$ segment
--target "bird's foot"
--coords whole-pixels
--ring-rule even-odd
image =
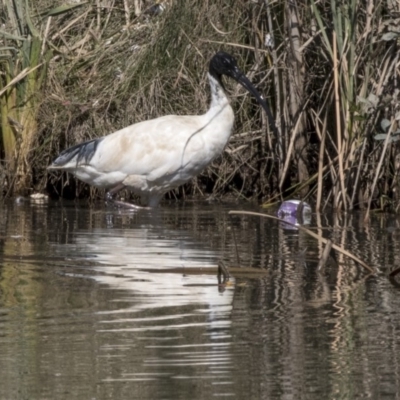
[[[139,210],[147,210],[151,208],[137,205],[127,202],[119,200],[115,200],[114,197],[113,193],[107,192],[105,196],[105,201],[107,205],[112,205],[121,208]]]
[[[144,210],[149,210],[152,208],[143,206],[135,205],[135,204],[119,200],[114,200],[113,199],[112,204],[118,207],[127,209]]]

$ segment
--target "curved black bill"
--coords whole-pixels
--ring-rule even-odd
[[[259,103],[264,109],[267,115],[271,129],[272,129],[277,138],[279,134],[278,131],[276,127],[274,118],[266,102],[265,101],[250,81],[244,74],[240,72],[241,73],[235,74],[234,79],[236,80],[256,98]]]

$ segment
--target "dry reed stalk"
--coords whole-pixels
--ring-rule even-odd
[[[100,30],[102,20],[101,15],[102,9],[101,4],[101,0],[96,0],[96,19],[98,31]]]
[[[35,71],[43,65],[43,63],[39,64],[32,68],[28,67],[27,67],[20,72],[4,87],[0,90],[0,96],[2,95],[8,90],[14,86],[19,82],[23,80],[27,76]]]
[[[127,0],[123,0],[125,15],[125,21],[126,27],[129,27],[130,25],[130,8]]]
[[[308,99],[305,104],[303,109],[299,114],[294,127],[291,134],[290,139],[289,145],[285,159],[285,161],[282,172],[280,177],[279,188],[281,190],[282,190],[282,186],[287,174],[290,160],[295,146],[296,137],[299,131],[299,129],[302,123],[302,120],[304,116],[304,108],[305,110],[310,99]]]
[[[321,180],[322,178],[322,174],[328,166],[330,170],[330,176],[332,183],[332,190],[335,190],[337,187],[337,173],[335,167],[335,162],[338,158],[338,154],[334,159],[332,159],[328,150],[325,144],[327,134],[333,147],[336,153],[338,153],[333,140],[328,133],[327,128],[327,121],[328,117],[327,113],[324,113],[323,132],[321,133],[320,123],[321,124],[319,117],[313,109],[312,113],[314,124],[320,143],[320,148],[324,142],[323,147],[325,151],[325,155],[328,160],[328,165],[323,167],[318,173],[319,177],[321,172]],[[322,187],[321,190],[321,194],[317,197],[322,199]],[[323,133],[325,133],[325,140],[323,141]],[[323,160],[323,153],[320,153],[322,158]],[[319,208],[321,205],[319,202],[318,204]],[[317,208],[317,211],[320,211],[320,209]]]
[[[323,167],[325,148],[325,144],[327,125],[327,116],[325,113],[325,116],[322,131],[320,135],[321,136],[320,143],[318,162],[318,174],[317,193],[316,210],[318,213],[321,209],[321,205],[323,190]],[[317,121],[316,125],[318,131],[319,129],[319,125]]]
[[[296,158],[297,180],[302,181],[307,181],[309,176],[307,156],[309,145],[306,135],[306,121],[304,117],[304,110],[307,106],[307,101],[304,105],[305,96],[306,68],[304,57],[302,44],[303,36],[303,29],[298,7],[293,2],[285,2],[285,13],[286,19],[287,35],[290,45],[288,51],[288,57],[287,62],[289,67],[287,71],[289,85],[288,89],[289,93],[289,107],[290,123],[286,126],[292,126],[297,117],[296,128],[292,134],[295,135],[294,149]],[[306,186],[302,192],[303,197],[306,193],[308,188]]]
[[[337,32],[333,31],[333,52],[334,86],[335,102],[336,124],[337,144],[338,154],[339,174],[340,180],[341,194],[343,205],[346,212],[347,208],[347,196],[345,186],[344,172],[343,163],[343,154],[345,150],[345,147],[342,142],[341,129],[341,118],[340,107],[339,86],[338,67],[337,52],[337,38],[336,33]],[[339,208],[339,191],[334,198],[334,208]]]
[[[134,0],[134,13],[137,18],[141,13],[142,5],[142,1],[140,0]]]
[[[359,162],[357,166],[357,170],[355,180],[354,182],[352,194],[349,205],[349,210],[353,210],[354,206],[354,201],[355,197],[358,187],[360,179],[361,174],[361,170],[362,170],[364,166],[364,162],[363,161],[367,142],[367,138],[364,138],[361,151],[359,158]]]
[[[264,4],[266,9],[267,17],[267,23],[268,33],[271,38],[273,46],[270,50],[272,57],[272,62],[274,85],[274,92],[276,99],[275,104],[276,108],[275,113],[275,121],[278,133],[277,144],[278,142],[278,179],[281,179],[282,173],[282,163],[284,159],[283,146],[282,130],[281,121],[282,117],[281,104],[281,96],[282,92],[281,88],[280,75],[278,68],[279,64],[278,63],[279,58],[278,58],[276,42],[275,37],[275,31],[273,23],[275,19],[273,17],[271,5],[269,0],[264,0]]]

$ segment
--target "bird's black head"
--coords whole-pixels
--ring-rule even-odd
[[[209,68],[209,72],[211,76],[217,80],[222,87],[221,75],[225,75],[234,79],[250,92],[257,100],[264,109],[267,114],[271,127],[277,137],[278,133],[271,111],[265,101],[253,85],[249,80],[243,73],[239,68],[236,61],[234,57],[227,53],[222,51],[218,51],[213,57],[210,62]]]
[[[210,62],[209,69],[209,73],[221,83],[221,76],[226,75],[231,77],[237,81],[243,73],[240,70],[237,65],[237,63],[234,57],[227,53],[222,51],[218,51],[213,57]]]

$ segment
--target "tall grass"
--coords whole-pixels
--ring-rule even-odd
[[[337,160],[331,163],[329,176],[330,180],[328,196],[332,199],[333,207],[337,209],[350,210],[357,206],[363,208],[368,204],[368,209],[376,197],[375,188],[371,186],[372,176],[376,181],[381,169],[377,169],[376,156],[379,151],[379,145],[373,141],[371,133],[380,128],[377,122],[382,116],[381,97],[386,84],[395,77],[394,71],[397,43],[385,41],[382,31],[388,28],[393,21],[390,20],[386,3],[369,0],[358,2],[354,0],[345,3],[332,0],[330,9],[331,13],[323,15],[321,10],[315,2],[313,6],[313,12],[321,33],[323,50],[328,55],[333,68],[331,79],[326,79],[324,96],[328,101],[323,108],[314,108],[314,123],[328,140],[329,146],[324,148],[327,160],[332,160],[335,156]],[[391,180],[391,172],[387,171],[386,183]],[[322,178],[320,169],[319,182],[326,184],[326,180]],[[322,196],[323,191],[319,187],[318,198]],[[387,87],[388,95],[394,88]],[[382,149],[386,152],[389,148]]]
[[[1,29],[2,45],[0,52],[1,71],[0,88],[1,131],[5,165],[9,178],[8,182],[9,188],[13,187],[16,192],[22,191],[30,187],[32,180],[29,156],[37,129],[37,114],[40,102],[40,91],[45,75],[45,66],[51,54],[44,50],[43,43],[39,33],[32,23],[28,3],[21,0],[3,1],[2,16],[7,18],[7,31]]]
[[[395,148],[388,139],[380,152],[381,144],[376,141],[385,139],[390,133],[377,135],[381,127],[378,122],[383,119],[382,96],[385,91],[387,96],[397,97],[395,88],[389,84],[396,81],[397,48],[398,30],[396,20],[390,18],[397,4],[371,0],[343,2],[306,1],[288,4],[274,3],[274,15],[281,15],[284,6],[286,21],[282,24],[277,17],[272,28],[282,37],[282,44],[274,60],[287,60],[280,63],[281,70],[279,83],[275,85],[275,98],[290,100],[278,108],[283,119],[282,130],[285,160],[279,187],[287,194],[294,195],[299,192],[298,188],[308,187],[307,195],[302,198],[315,198],[317,211],[329,205],[338,210],[350,210],[357,207],[383,206],[378,197],[392,198],[388,192],[390,186],[398,192],[397,183],[393,187],[393,168],[389,166],[394,161],[390,156],[391,151],[395,154]],[[303,156],[307,153],[306,166],[311,173],[305,187],[299,172],[295,178],[286,178],[296,169],[300,170],[301,162],[296,158],[295,143],[306,125],[307,135],[300,136],[300,146]],[[293,108],[293,93],[297,93],[297,102]],[[387,108],[384,113],[393,115],[394,109]],[[287,86],[286,95],[278,94],[285,86]],[[379,182],[384,183],[383,187],[379,188]]]

